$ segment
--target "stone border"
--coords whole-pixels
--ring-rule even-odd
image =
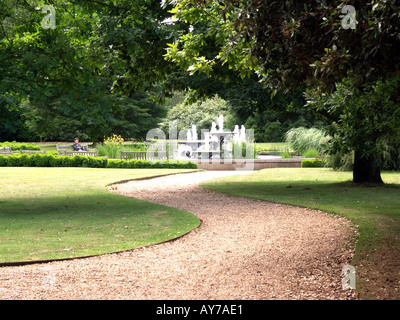
[[[244,159],[238,161],[234,159],[232,160],[227,160],[220,162],[220,160],[208,161],[192,161],[198,164],[198,169],[209,170],[209,171],[216,170],[250,170],[248,171],[260,170],[268,168],[301,168],[301,162],[306,158],[291,158],[287,159]]]

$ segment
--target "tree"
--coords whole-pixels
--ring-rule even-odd
[[[0,122],[0,141],[35,141],[39,138],[36,133],[30,130],[26,125],[25,120],[22,114],[21,110],[17,109],[10,110],[4,105],[0,103],[0,115],[1,113]]]
[[[213,121],[217,122],[218,116],[222,114],[225,118],[225,125],[227,121],[226,119],[229,115],[228,111],[230,107],[226,101],[215,95],[214,97],[203,101],[198,101],[194,103],[188,103],[184,101],[173,106],[168,110],[168,114],[164,121],[160,124],[160,128],[165,132],[169,131],[170,122],[177,121],[177,133],[179,134],[183,130],[191,129],[193,124],[197,126],[199,138],[201,134],[201,130],[210,130]],[[184,137],[186,137],[186,132],[184,132]]]
[[[350,79],[346,78],[336,85],[335,93],[314,95],[310,97],[309,105],[316,109],[328,111],[338,120],[331,124],[329,131],[333,137],[331,144],[332,151],[348,153],[354,150],[354,166],[353,175],[356,182],[363,181],[366,177],[368,182],[381,182],[380,169],[386,164],[385,153],[398,153],[400,138],[398,126],[400,122],[399,108],[400,100],[399,90],[400,86],[400,78],[377,82],[373,85],[366,84],[361,87],[355,87]]]
[[[362,92],[365,98],[374,93],[374,87],[384,83],[398,84],[400,52],[400,1],[372,0],[368,1],[284,1],[236,0],[215,1],[183,0],[177,3],[174,10],[176,17],[193,25],[193,30],[170,46],[168,53],[170,59],[193,73],[198,72],[209,74],[225,63],[245,77],[257,74],[261,82],[276,92],[280,90],[290,91],[301,86],[311,89],[314,97],[323,94],[335,94],[339,84],[345,79],[356,95]],[[322,107],[312,104],[308,105],[311,110],[325,117],[333,123],[348,123],[333,132],[343,148],[349,148],[355,151],[355,159],[353,177],[354,182],[372,182],[381,183],[380,164],[381,150],[377,147],[371,148],[371,145],[379,146],[378,140],[393,135],[397,135],[400,119],[396,116],[390,126],[385,126],[388,121],[381,121],[390,116],[397,103],[397,96],[393,93],[385,95],[385,101],[391,101],[390,105],[379,105],[382,116],[371,121],[371,116],[376,107],[372,102],[363,106],[362,117],[358,118],[359,126],[353,126],[355,117],[348,113],[355,109],[345,103],[327,104]],[[341,12],[345,5],[353,5],[356,9],[356,28],[342,28],[342,20],[348,18]],[[205,55],[206,41],[212,35],[217,41],[219,54]],[[348,135],[360,138],[365,127],[369,127],[369,134],[360,139],[347,139]]]
[[[134,2],[126,0],[78,0],[70,2],[60,0],[46,1],[5,0],[0,3],[0,104],[6,105],[10,109],[23,105],[31,128],[37,128],[44,137],[61,136],[65,133],[65,140],[70,136],[72,128],[96,141],[111,132],[118,122],[127,120],[135,122],[127,129],[130,133],[135,132],[132,126],[137,125],[137,132],[142,132],[146,126],[141,126],[141,122],[152,124],[163,115],[154,103],[138,103],[138,96],[162,80],[162,76],[168,73],[170,66],[163,58],[167,43],[174,40],[176,25],[162,23],[165,19],[171,16],[168,5],[162,8],[157,0],[139,0]],[[55,7],[56,19],[56,29],[44,29],[41,22],[45,16],[40,10],[46,3]],[[147,121],[150,116],[153,120]]]

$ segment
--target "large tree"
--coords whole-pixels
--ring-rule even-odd
[[[161,7],[159,0],[76,0],[72,1],[56,0],[5,0],[0,2],[0,104],[5,105],[10,109],[24,107],[29,123],[47,138],[61,137],[70,138],[72,130],[97,140],[117,129],[125,130],[121,134],[147,131],[156,125],[156,119],[163,115],[156,105],[143,100],[139,102],[138,97],[146,98],[144,92],[161,80],[169,72],[170,64],[163,59],[167,43],[173,41],[179,25],[162,23],[171,15],[168,6]],[[48,28],[45,19],[46,14],[40,10],[46,5],[50,5],[54,8],[55,18],[55,28]]]
[[[210,74],[221,65],[226,64],[246,77],[257,74],[260,81],[273,90],[292,90],[301,86],[306,87],[311,97],[308,107],[331,121],[330,133],[336,137],[334,147],[355,150],[353,182],[382,182],[380,171],[382,148],[378,147],[399,136],[400,116],[398,110],[398,82],[400,63],[400,1],[373,0],[369,1],[320,1],[226,0],[222,1],[200,0],[176,0],[174,12],[177,18],[192,25],[192,30],[169,47],[168,57],[191,73],[200,72]],[[334,95],[345,82],[350,92],[343,101],[334,101]],[[207,54],[207,40],[212,37],[218,46],[217,54]],[[379,103],[374,99],[367,98],[377,94],[383,99]],[[346,5],[352,5],[356,11],[355,17],[351,13]],[[381,90],[386,86],[392,90]],[[325,95],[333,95],[328,99]]]

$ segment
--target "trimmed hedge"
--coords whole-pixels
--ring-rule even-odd
[[[323,160],[319,159],[315,158],[317,159],[307,159],[302,161],[301,163],[301,167],[304,168],[318,168],[323,167],[325,166],[325,162]]]
[[[40,146],[36,145],[38,144],[20,142],[16,142],[16,141],[11,142],[5,141],[7,142],[0,142],[0,147],[10,147],[12,151],[27,150],[40,150]]]
[[[192,162],[166,161],[162,161],[158,162],[152,161],[132,160],[128,161],[124,160],[112,160],[102,157],[93,157],[76,155],[72,157],[55,155],[39,154],[22,154],[17,153],[10,155],[0,155],[0,167],[77,167],[100,168],[126,168],[130,169],[135,168],[165,168],[188,169],[198,169],[197,164]]]

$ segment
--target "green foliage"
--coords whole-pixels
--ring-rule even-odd
[[[305,159],[307,160],[302,160],[301,165],[302,168],[319,168],[324,167],[324,161],[320,159]]]
[[[256,147],[257,151],[291,151],[287,143],[285,142],[280,142],[278,143],[256,143]]]
[[[324,125],[323,121],[316,120],[313,116],[309,114],[303,109],[289,109],[282,105],[282,110],[272,110],[266,109],[255,112],[248,118],[244,124],[246,128],[254,129],[254,137],[256,141],[263,142],[280,142],[285,140],[285,135],[291,128],[316,126],[321,127]]]
[[[319,153],[320,152],[316,149],[310,148],[312,149],[308,149],[302,154],[303,158],[314,158],[318,157]]]
[[[11,141],[13,142],[4,141],[6,142],[0,142],[0,147],[11,147],[11,150],[15,151],[24,150],[40,150],[40,148],[37,144],[21,142]]]
[[[11,155],[0,155],[0,167],[76,167],[99,168],[158,168],[189,169],[197,169],[197,164],[192,162],[182,162],[173,160],[167,161],[148,161],[132,160],[128,161],[122,160],[110,160],[104,157],[92,157],[76,155],[72,157],[64,156],[41,154],[31,154],[33,155],[15,153]]]
[[[294,150],[298,154],[303,154],[310,149],[314,149],[322,153],[327,147],[330,137],[324,133],[321,129],[313,128],[308,128],[300,127],[290,129],[286,134],[286,141],[289,145],[290,148]]]
[[[55,0],[50,3],[56,8],[56,29],[43,29],[41,25],[43,15],[38,8],[44,5],[45,1],[3,1],[0,6],[0,96],[0,106],[4,106],[9,110],[18,110],[18,116],[22,118],[28,132],[35,132],[42,140],[69,140],[75,136],[94,141],[99,141],[114,131],[123,132],[126,138],[142,138],[149,129],[155,127],[164,110],[151,99],[149,91],[151,87],[162,79],[163,75],[170,67],[162,57],[167,43],[174,35],[178,25],[164,24],[160,22],[172,15],[168,12],[171,6],[161,7],[159,2],[143,0],[133,1],[123,0],[119,1],[107,0],[103,2],[93,1],[67,1]],[[18,137],[21,126],[7,120],[8,131]]]
[[[82,167],[95,168],[103,168],[107,167],[107,158],[103,158],[99,157],[98,158],[94,157],[85,157],[85,158],[82,162]]]
[[[112,159],[115,159],[120,157],[120,151],[122,146],[122,142],[125,140],[119,135],[113,134],[113,136],[109,137],[101,144],[97,144],[96,148],[97,148],[99,156],[106,156]]]
[[[343,152],[339,152],[335,154],[326,154],[324,158],[326,162],[326,166],[338,171],[352,171],[354,167],[354,152],[346,153],[345,155]]]
[[[8,163],[8,159],[6,155],[4,155],[0,154],[0,167],[6,167]]]
[[[394,78],[386,81],[377,81],[371,84],[365,84],[359,87],[355,86],[352,79],[344,79],[341,83],[337,84],[337,90],[331,94],[318,94],[310,95],[309,104],[313,107],[330,113],[335,116],[341,119],[328,127],[330,135],[333,137],[331,141],[331,153],[338,153],[345,155],[354,151],[363,158],[373,157],[376,165],[383,169],[399,169],[400,134],[398,129],[400,124],[400,116],[398,112],[400,101],[399,88],[400,90],[400,78]]]
[[[279,92],[273,96],[273,90],[267,89],[253,69],[244,71],[246,77],[242,77],[235,67],[239,65],[245,69],[251,52],[251,43],[244,44],[245,39],[241,39],[239,43],[231,43],[233,28],[231,18],[235,17],[228,14],[223,18],[230,8],[225,13],[223,4],[212,1],[202,3],[191,0],[179,2],[175,7],[176,16],[184,21],[196,21],[196,26],[184,37],[178,38],[175,42],[167,51],[166,57],[181,67],[184,71],[172,73],[164,84],[169,91],[178,90],[190,90],[192,99],[203,99],[217,94],[231,105],[230,112],[236,120],[231,122],[245,124],[246,128],[255,129],[255,140],[261,142],[278,142],[284,140],[284,133],[292,127],[307,126],[324,126],[324,121],[318,120],[309,112],[303,108],[305,102],[300,85],[294,92],[287,93]],[[223,60],[221,55],[225,49],[227,50]],[[239,47],[237,53],[235,45]],[[240,48],[242,44],[246,48]]]
[[[226,118],[229,114],[229,104],[224,100],[217,96],[211,98],[193,103],[185,102],[178,103],[170,108],[164,121],[160,124],[160,128],[167,134],[169,131],[170,122],[177,121],[177,129],[178,135],[181,131],[185,140],[187,133],[181,130],[191,129],[192,125],[197,125],[199,138],[201,133],[201,129],[206,130],[210,130],[212,122],[217,120],[218,116],[222,113]]]
[[[39,137],[35,133],[31,131],[26,127],[25,120],[22,115],[21,110],[15,109],[9,110],[10,106],[0,102],[0,115],[1,113],[0,122],[0,141],[10,141],[14,140],[21,141],[38,141]]]
[[[289,152],[284,152],[280,155],[282,159],[286,159],[290,158],[290,156]]]
[[[96,148],[99,156],[105,156],[111,159],[120,159],[120,151],[148,151],[151,144],[147,142],[138,142],[130,143],[120,141],[120,142],[116,141],[112,141],[108,138],[104,143],[100,143],[96,144]],[[164,149],[168,150],[168,144],[166,144]]]
[[[340,0],[325,2],[321,5],[320,1],[285,1],[231,0],[222,1],[183,0],[176,3],[174,11],[176,17],[190,24],[196,25],[190,33],[176,40],[168,49],[168,58],[192,72],[201,72],[206,74],[217,73],[220,65],[227,64],[231,68],[238,71],[244,78],[256,74],[261,77],[263,82],[275,90],[279,88],[295,88],[300,84],[317,85],[330,91],[337,82],[351,73],[367,81],[386,75],[398,74],[399,64],[398,45],[400,41],[400,32],[398,28],[400,1],[380,2],[374,1],[357,2],[357,30],[347,30],[341,27],[342,8],[346,3]],[[209,40],[214,40],[218,46],[215,51],[206,56]]]
[[[148,161],[138,160],[131,160],[127,161],[123,160],[108,160],[107,164],[107,168],[126,168],[130,169],[139,168],[162,168],[167,169],[165,168],[178,169],[197,169],[197,164],[190,162],[171,161],[171,160],[163,162]]]
[[[79,89],[81,95],[86,91],[85,97],[77,96],[73,98],[63,97],[64,102],[60,104],[57,97],[54,103],[48,102],[44,103],[32,102],[29,100],[24,100],[19,107],[25,120],[25,124],[29,130],[36,132],[44,140],[69,141],[78,135],[82,140],[101,141],[104,136],[108,136],[113,132],[121,132],[125,139],[135,138],[136,139],[144,139],[148,130],[154,128],[165,114],[163,107],[155,103],[150,96],[150,93],[137,93],[132,97],[126,97],[114,95],[104,96],[97,95],[95,88],[86,87]]]
[[[225,64],[245,77],[251,78],[255,76],[274,92],[295,90],[300,87],[314,88],[312,98],[322,95],[322,104],[307,105],[307,109],[324,117],[333,124],[335,134],[328,132],[333,138],[333,153],[341,149],[344,154],[354,150],[354,182],[382,182],[380,171],[383,165],[382,156],[384,146],[398,144],[400,117],[398,112],[400,60],[399,50],[400,44],[399,13],[400,1],[357,1],[357,25],[355,30],[347,30],[341,26],[342,9],[346,3],[342,1],[287,1],[227,0],[222,2],[193,0],[183,0],[176,3],[174,12],[179,19],[196,25],[190,33],[178,39],[170,47],[167,57],[188,71],[209,75],[213,74],[220,75],[220,66]],[[218,47],[213,51],[207,50],[210,40],[214,40]],[[323,94],[334,94],[327,101]]]
[[[237,143],[239,142],[232,142],[232,158],[235,159],[237,158],[242,159],[256,159],[257,157],[257,151],[256,144],[252,142],[243,142]]]

